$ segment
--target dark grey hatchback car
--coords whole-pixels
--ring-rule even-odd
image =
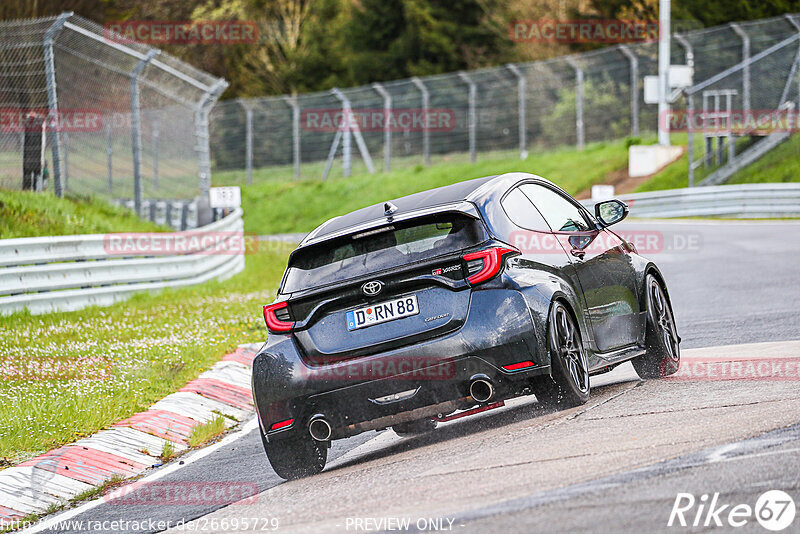
[[[675,374],[679,365],[679,342],[665,281],[654,263],[638,254],[633,246],[607,228],[627,216],[628,208],[617,199],[598,203],[593,214],[551,182],[528,173],[511,173],[467,181],[374,205],[328,221],[309,234],[290,256],[276,302],[263,308],[270,336],[253,364],[253,393],[266,454],[277,475],[293,479],[323,470],[331,440],[391,427],[400,435],[429,431],[450,414],[474,411],[516,396],[534,394],[541,403],[555,407],[580,405],[589,399],[590,377],[630,359],[643,379]]]

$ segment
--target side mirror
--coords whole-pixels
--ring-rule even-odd
[[[624,219],[629,214],[629,209],[626,204],[616,199],[604,201],[595,205],[595,214],[602,227],[606,227],[614,224]]]

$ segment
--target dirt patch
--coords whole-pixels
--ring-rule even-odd
[[[627,167],[610,172],[607,174],[602,184],[615,186],[615,195],[631,193],[636,190],[638,186],[654,177],[659,171],[649,175],[638,177],[631,177],[629,176]],[[578,193],[575,198],[579,200],[591,199],[591,187]],[[680,156],[673,161],[673,163],[681,158],[687,150],[687,147],[682,146]]]

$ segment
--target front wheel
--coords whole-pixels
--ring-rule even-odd
[[[652,274],[648,274],[646,278],[647,317],[646,334],[646,354],[633,359],[632,363],[639,376],[644,379],[659,378],[671,375],[678,371],[680,363],[680,338],[678,337],[671,305],[661,284]]]
[[[540,403],[547,406],[561,408],[577,406],[586,403],[589,398],[590,386],[587,357],[583,346],[579,329],[571,313],[562,302],[555,302],[552,307],[548,321],[548,337],[551,366],[551,376],[541,377],[536,385],[534,392]]]
[[[315,440],[310,436],[302,435],[268,443],[261,432],[262,441],[267,456],[271,465],[278,476],[287,480],[291,480],[313,475],[322,471],[327,461],[327,444]]]

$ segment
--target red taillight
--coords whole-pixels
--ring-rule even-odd
[[[289,419],[283,421],[274,423],[270,428],[271,431],[282,429],[288,427],[292,425],[294,421],[293,419]]]
[[[501,367],[507,371],[514,371],[530,367],[534,367],[535,363],[531,361],[525,361],[503,366]]]
[[[285,301],[273,304],[264,306],[263,311],[266,325],[270,332],[279,333],[283,333],[291,331],[294,326],[294,322],[279,319],[277,314],[279,310],[285,310],[289,304]],[[288,309],[284,312],[288,317]]]
[[[508,246],[502,247],[494,247],[467,254],[462,258],[467,262],[469,275],[467,279],[472,285],[478,284],[491,278],[498,274],[502,267],[503,256],[507,254],[520,254],[518,249]],[[482,261],[481,268],[472,274],[471,264],[477,264],[478,261]]]

